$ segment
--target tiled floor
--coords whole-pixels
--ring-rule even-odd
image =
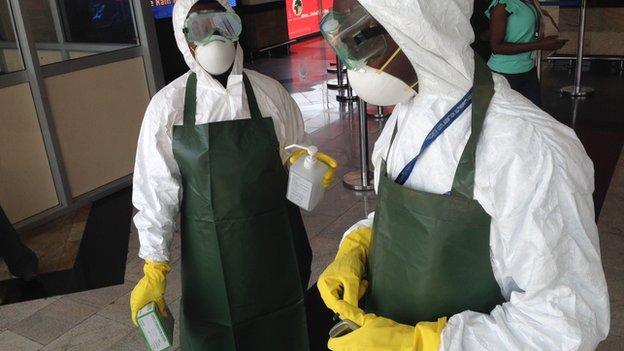
[[[21,234],[22,242],[35,252],[39,260],[38,273],[44,273],[53,272],[72,268],[76,260],[82,238],[91,207],[92,206],[88,205],[79,209],[73,213],[69,214],[35,229],[25,232]],[[12,278],[5,263],[0,260],[0,281],[6,280]]]
[[[130,238],[124,284],[107,288],[0,307],[0,351],[13,350],[144,350],[143,343],[129,319],[129,294],[135,283],[141,278],[143,262],[137,256],[139,245],[136,233],[133,228]],[[273,59],[269,63],[258,61],[256,67],[281,80],[293,95],[303,111],[306,127],[313,143],[323,151],[335,156],[341,164],[339,175],[358,168],[358,122],[346,112],[342,113],[332,97],[326,102],[324,85],[317,83],[325,79],[325,67],[328,55],[311,44],[295,46],[293,59]],[[599,223],[603,256],[612,302],[612,330],[608,340],[600,346],[600,350],[621,350],[624,343],[624,247],[624,218],[621,213],[624,202],[624,154],[620,159],[602,210]],[[312,282],[316,279],[324,267],[332,260],[343,231],[375,209],[376,198],[373,193],[357,193],[347,190],[338,181],[327,193],[322,203],[312,213],[304,213],[304,219],[314,254]],[[179,235],[174,243],[172,262],[173,270],[168,276],[166,300],[177,321],[180,298],[180,248]],[[371,147],[383,126],[377,121],[368,121]],[[176,330],[175,347],[179,346],[178,331]]]

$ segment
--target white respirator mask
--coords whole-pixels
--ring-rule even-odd
[[[205,44],[198,44],[195,50],[195,59],[200,66],[207,72],[212,75],[220,75],[228,71],[234,62],[236,54],[236,46],[234,42],[222,36],[214,35],[209,43]]]
[[[385,72],[365,65],[362,69],[348,71],[349,83],[354,91],[355,91],[359,98],[370,104],[381,106],[393,106],[407,101],[417,93],[401,80]]]

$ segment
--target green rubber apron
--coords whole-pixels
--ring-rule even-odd
[[[488,313],[497,305],[504,301],[492,271],[489,240],[491,218],[473,197],[475,170],[475,151],[489,104],[494,93],[491,72],[480,58],[475,57],[475,77],[473,90],[472,131],[457,168],[450,194],[442,195],[410,189],[398,184],[387,176],[385,160],[382,164],[377,208],[375,215],[371,248],[368,265],[368,275],[370,286],[365,302],[365,310],[405,324],[414,325],[421,321],[434,321],[443,316],[451,316],[466,310]],[[392,140],[396,136],[396,128]]]
[[[308,350],[309,346],[304,296],[310,274],[311,251],[299,209],[286,200],[287,174],[279,154],[279,146],[272,118],[262,118],[251,84],[244,74],[243,79],[252,119],[241,119],[195,125],[197,76],[192,72],[187,81],[183,125],[173,127],[173,151],[182,176],[183,196],[181,212],[182,291],[181,314],[181,345],[184,350],[215,351]]]

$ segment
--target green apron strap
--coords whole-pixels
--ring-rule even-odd
[[[475,52],[475,69],[473,91],[472,114],[471,134],[460,159],[454,179],[451,194],[473,199],[474,195],[474,190],[476,149],[490,102],[494,94],[494,86],[491,72],[489,68],[481,58]]]
[[[197,77],[193,71],[189,76],[187,80],[185,95],[184,112],[184,116],[183,125],[188,126],[195,126],[196,122],[196,99]]]
[[[247,97],[248,103],[250,110],[252,120],[253,119],[262,119],[262,115],[258,106],[254,91],[249,79],[245,73],[243,73],[243,80]]]

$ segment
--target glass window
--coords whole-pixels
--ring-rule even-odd
[[[21,53],[16,38],[15,31],[11,13],[7,1],[0,0],[0,75],[12,72],[23,70],[24,66]]]
[[[138,41],[131,0],[29,0],[24,1],[26,20],[32,31],[41,65],[117,50],[137,45]]]

